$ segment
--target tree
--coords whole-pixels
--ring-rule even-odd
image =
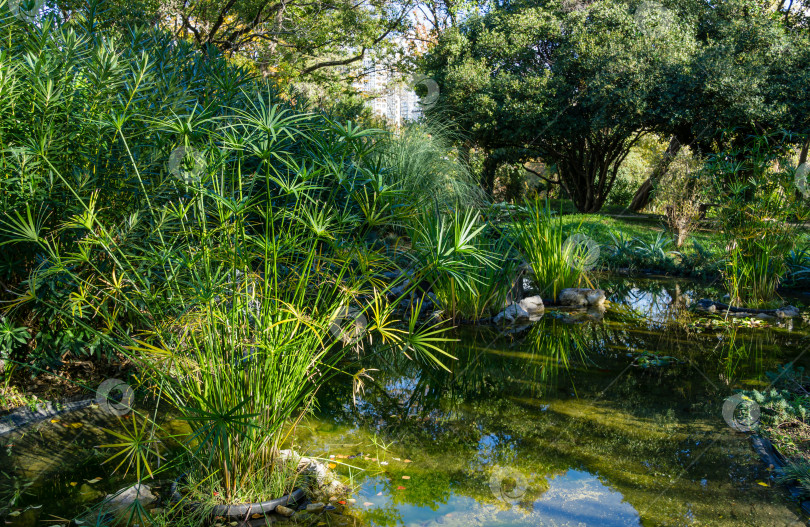
[[[408,17],[413,7],[409,0],[402,2],[394,0],[315,0],[134,0],[106,0],[102,3],[95,1],[99,18],[108,23],[143,23],[162,26],[177,38],[190,41],[203,50],[214,48],[229,57],[255,66],[267,76],[277,77],[281,81],[297,78],[313,79],[320,75],[349,77],[357,72],[349,67],[361,66],[364,58],[391,58],[404,48],[398,39],[410,28],[411,22]],[[85,0],[53,0],[65,20],[74,13],[87,9]]]
[[[669,148],[662,156],[649,177],[638,190],[630,206],[633,211],[640,211],[649,203],[652,190],[663,178],[682,145],[690,145],[693,149],[706,154],[729,149],[742,152],[740,147],[752,133],[768,133],[783,130],[795,132],[797,143],[810,133],[808,82],[810,78],[810,46],[803,20],[791,7],[791,1],[723,0],[709,4],[696,0],[679,2],[668,7],[680,18],[689,20],[695,31],[697,49],[693,56],[689,75],[680,82],[682,87],[672,100],[672,108],[659,124],[659,131],[671,138]],[[773,16],[775,10],[786,16]]]
[[[581,212],[596,212],[601,208],[616,179],[619,166],[631,148],[644,133],[660,127],[668,116],[659,107],[662,97],[675,91],[674,81],[689,63],[694,41],[689,29],[676,20],[650,19],[641,28],[630,5],[623,2],[605,0],[569,7],[566,3],[538,0],[498,6],[482,16],[474,16],[446,32],[423,62],[424,70],[440,84],[440,102],[429,112],[436,118],[449,119],[460,132],[469,133],[477,145],[490,152],[510,152],[510,160],[540,158],[557,167],[557,180],[544,177],[549,183],[561,185]]]

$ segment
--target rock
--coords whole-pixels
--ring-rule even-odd
[[[146,507],[156,501],[156,497],[152,493],[149,486],[141,484],[135,484],[120,491],[114,494],[107,495],[105,499],[104,506],[105,510],[112,512],[116,512],[125,510],[137,500],[142,506]]]
[[[571,307],[578,307],[599,306],[604,304],[606,299],[605,292],[599,289],[573,288],[567,288],[560,291],[558,300],[561,305]]]
[[[391,289],[388,294],[389,297],[401,297],[410,286],[410,279],[406,279],[398,286],[396,286]]]
[[[319,502],[317,503],[312,503],[307,505],[306,508],[306,512],[312,514],[317,514],[323,511],[325,507],[324,503]]]
[[[788,305],[783,307],[776,310],[775,313],[778,318],[791,318],[800,316],[799,310],[795,307],[791,305]]]
[[[530,317],[529,313],[518,304],[510,305],[500,313],[493,318],[493,322],[496,324],[513,324],[518,321],[524,321],[529,319]]]
[[[296,511],[292,509],[282,505],[278,505],[275,509],[275,512],[280,515],[286,517],[291,517],[295,512]]]
[[[312,515],[306,511],[298,511],[292,516],[292,520],[296,522],[303,523],[307,523],[312,521]]]
[[[527,297],[520,301],[518,305],[529,314],[530,317],[535,317],[539,316],[543,314],[545,309],[542,297],[538,296]]]

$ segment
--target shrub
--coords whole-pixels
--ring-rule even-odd
[[[670,165],[665,176],[655,189],[655,198],[658,205],[664,209],[666,223],[675,243],[676,248],[681,248],[687,237],[697,226],[700,215],[700,206],[704,196],[705,186],[708,182],[703,171],[701,159],[693,154],[690,148],[686,147],[681,149]]]

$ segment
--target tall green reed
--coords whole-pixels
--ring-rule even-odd
[[[542,296],[549,295],[555,299],[562,289],[578,286],[584,282],[589,283],[586,273],[587,255],[581,254],[582,248],[579,244],[565,244],[567,237],[577,232],[568,232],[564,229],[561,215],[554,215],[547,201],[544,206],[538,198],[533,203],[527,204],[528,217],[524,220],[516,221],[512,227],[516,243],[523,257],[531,268],[530,277]]]

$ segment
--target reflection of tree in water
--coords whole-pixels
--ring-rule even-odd
[[[429,362],[409,359],[400,355],[372,355],[362,360],[362,367],[379,370],[373,374],[374,379],[365,382],[365,393],[357,397],[357,409],[345,404],[339,409],[333,407],[337,401],[346,401],[342,396],[325,397],[323,391],[321,399],[331,401],[333,406],[329,411],[375,420],[393,415],[440,423],[453,420],[462,406],[508,393],[516,397],[539,397],[557,385],[560,373],[588,365],[589,348],[584,327],[549,318],[516,334],[504,335],[491,328],[459,331],[459,341],[449,343],[445,350],[456,359],[443,358],[444,370]],[[339,380],[327,389],[344,390]]]
[[[407,468],[413,478],[396,499],[401,503],[434,507],[448,499],[448,490],[484,503],[506,505],[494,498],[489,488],[490,469],[497,464],[533,476],[519,506],[529,515],[533,503],[548,489],[547,476],[576,468],[595,473],[603,484],[619,490],[640,512],[665,489],[669,498],[644,514],[652,522],[670,522],[692,512],[701,517],[713,517],[714,508],[728,498],[754,505],[768,499],[754,486],[741,494],[740,485],[754,485],[750,470],[755,460],[744,440],[729,434],[717,415],[722,395],[687,362],[660,368],[628,368],[627,351],[651,350],[695,361],[712,376],[742,366],[757,353],[715,350],[720,337],[743,346],[785,344],[785,336],[764,332],[761,337],[718,333],[692,335],[682,328],[661,326],[656,331],[637,321],[638,314],[612,309],[604,324],[568,324],[549,315],[526,331],[496,339],[495,331],[467,331],[459,333],[461,340],[447,350],[458,359],[446,362],[451,372],[398,356],[367,356],[361,366],[379,370],[354,409],[344,383],[334,383],[321,394],[322,408],[352,429],[377,431],[388,441],[395,441],[398,450],[420,460]],[[396,525],[398,520],[376,520],[379,525]],[[715,490],[708,494],[699,481],[703,480]],[[717,444],[703,453],[703,448],[717,439]],[[700,464],[692,464],[700,452]]]

